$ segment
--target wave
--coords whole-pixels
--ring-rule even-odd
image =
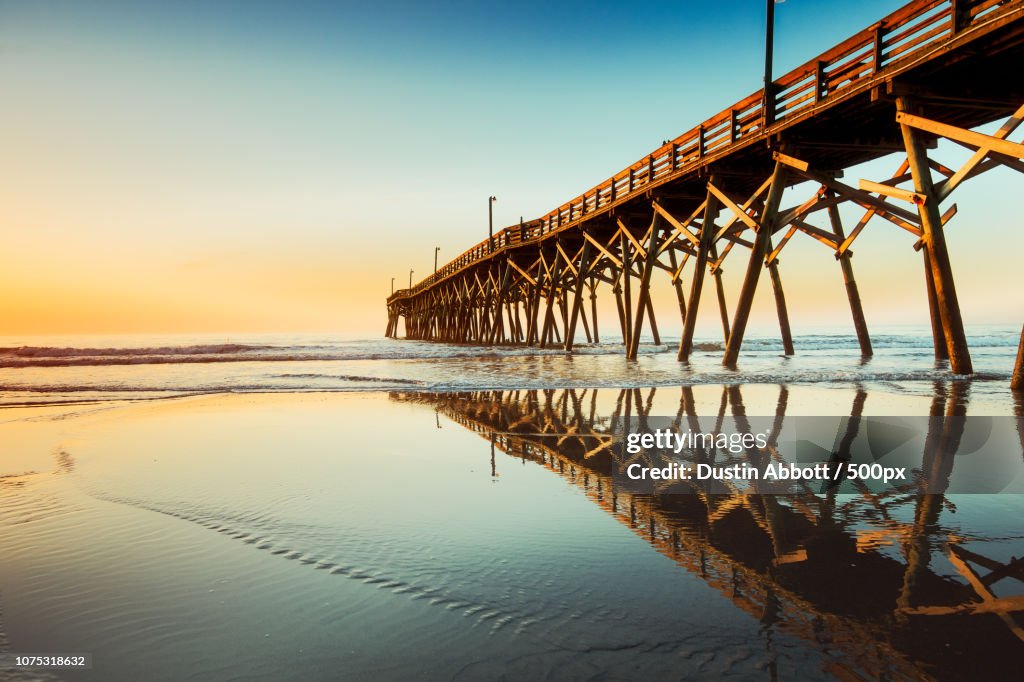
[[[50,358],[140,355],[208,355],[238,353],[268,349],[274,346],[237,344],[205,344],[203,345],[147,347],[139,348],[124,348],[120,347],[88,348],[44,346],[24,346],[9,348],[0,348],[0,357],[39,358]]]
[[[258,344],[238,343],[142,346],[138,347],[76,347],[36,346],[0,347],[0,368],[55,367],[213,363],[405,360],[439,360],[464,358],[493,359],[542,356],[564,356],[568,353],[560,347],[485,346],[402,340],[370,339],[366,340],[295,344],[269,343]],[[854,334],[803,334],[794,339],[798,352],[860,351]],[[871,338],[875,350],[929,350],[932,342],[929,334],[876,334]],[[968,339],[972,350],[980,351],[1016,348],[1020,338],[1017,332],[974,334]],[[621,355],[625,349],[618,340],[598,343],[577,343],[572,354],[576,356]],[[778,352],[782,347],[780,338],[771,336],[749,336],[744,342],[744,352]],[[663,337],[663,343],[656,345],[648,338],[642,342],[639,351],[644,356],[674,353],[678,346],[678,338]],[[724,352],[722,341],[697,339],[694,345],[695,352],[714,354]]]

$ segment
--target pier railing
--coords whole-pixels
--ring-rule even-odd
[[[388,300],[413,296],[442,280],[502,250],[540,239],[550,234],[578,225],[593,214],[627,201],[670,179],[689,172],[713,158],[721,157],[799,119],[832,102],[884,69],[908,62],[971,27],[1008,4],[1007,0],[915,0],[822,54],[773,81],[767,89],[759,90],[667,143],[601,183],[536,220],[503,228],[490,239],[478,243],[411,288],[396,291]]]

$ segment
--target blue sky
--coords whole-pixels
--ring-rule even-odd
[[[378,328],[391,276],[428,275],[436,245],[444,261],[486,236],[486,198],[496,194],[495,221],[498,227],[541,215],[762,86],[764,3],[744,0],[718,3],[452,2],[213,2],[142,3],[0,2],[0,78],[6,101],[1,113],[0,202],[9,207],[0,229],[13,249],[0,256],[0,271],[36,299],[73,301],[45,319],[17,301],[6,303],[7,320],[24,319],[26,330],[85,331],[102,319],[113,331],[334,329],[340,324]],[[776,76],[796,66],[900,6],[902,2],[816,2],[789,0],[776,6]],[[81,313],[100,302],[106,307],[103,315]]]

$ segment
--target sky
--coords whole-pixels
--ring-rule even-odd
[[[367,2],[0,2],[0,294],[0,336],[24,334],[323,332],[382,335],[392,276],[399,288],[432,272],[435,245],[443,263],[487,236],[487,197],[495,194],[495,228],[540,216],[760,87],[765,20],[763,2]],[[1004,198],[1022,185],[1009,171],[995,171],[957,191],[960,213],[949,226],[949,241],[967,323],[1020,323],[1024,305],[1005,294],[1006,277],[1020,277],[1011,253],[1021,248],[1020,223]],[[890,225],[872,223],[854,249],[869,322],[922,322],[927,319],[920,256],[910,249],[914,239]],[[838,2],[789,0],[776,6],[776,75],[795,67],[904,4],[897,1]],[[829,250],[810,239],[794,240],[781,258],[793,323],[849,323],[839,270]],[[671,290],[664,282],[654,288],[663,328],[673,329]],[[873,180],[886,177],[899,161],[885,160],[860,171]],[[766,285],[754,309],[755,324],[772,314]],[[738,291],[741,267],[726,268],[727,289]],[[714,310],[707,304],[702,324],[714,324]],[[963,154],[941,146],[952,161]]]

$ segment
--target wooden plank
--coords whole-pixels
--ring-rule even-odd
[[[507,262],[514,269],[525,279],[529,282],[534,286],[537,286],[537,281],[529,274],[524,270],[517,265],[510,257]]]
[[[631,232],[621,219],[616,218],[616,222],[620,230],[629,240],[640,255],[645,258],[646,256],[646,252],[640,242],[633,236]]]
[[[583,232],[583,238],[591,243],[607,258],[619,268],[623,268],[623,263],[607,249],[587,233]]]
[[[574,263],[574,259],[569,257],[567,253],[564,250],[560,243],[556,243],[556,248],[558,252],[562,256],[567,266],[572,272],[574,276],[579,277],[579,271]]]
[[[732,211],[738,219],[742,221],[749,227],[756,232],[759,230],[759,224],[755,221],[739,206],[720,190],[712,184],[708,182],[708,189],[724,206]]]
[[[838,244],[835,240],[834,235],[802,221],[793,221],[793,227],[805,233],[834,250],[838,248]]]
[[[1024,144],[1019,144],[1003,139],[931,120],[923,117],[900,111],[897,115],[898,123],[954,140],[959,141],[976,148],[997,152],[1016,159],[1024,159]]]
[[[819,182],[837,194],[866,208],[874,208],[876,214],[882,217],[890,216],[901,219],[904,223],[916,224],[920,222],[920,216],[912,212],[891,204],[867,192],[850,186],[828,177],[809,172],[800,174],[809,179]]]
[[[707,200],[705,200],[694,212],[686,222],[682,223],[673,216],[656,201],[651,203],[654,210],[673,226],[674,230],[673,236],[664,243],[669,244],[671,240],[677,234],[683,236],[694,245],[698,245],[700,242],[697,236],[690,232],[688,227],[693,221],[699,213],[703,210]],[[668,247],[663,245],[662,250]]]
[[[745,214],[757,200],[770,186],[770,177],[753,193],[741,207]],[[738,215],[734,215],[729,220],[725,221],[714,239],[716,241],[722,238],[732,227],[740,219]]]
[[[909,190],[893,187],[888,184],[861,179],[859,182],[859,189],[903,200],[916,205],[920,205],[924,203],[925,197],[919,193]]]
[[[944,199],[964,180],[968,177],[978,164],[984,160],[988,153],[987,147],[975,151],[971,158],[946,181],[941,187],[937,188],[937,194],[939,201]],[[999,139],[1005,139],[1024,122],[1024,104],[998,129],[994,136]]]
[[[772,155],[773,160],[784,164],[798,170],[803,171],[809,170],[809,163],[794,157],[775,151]]]

